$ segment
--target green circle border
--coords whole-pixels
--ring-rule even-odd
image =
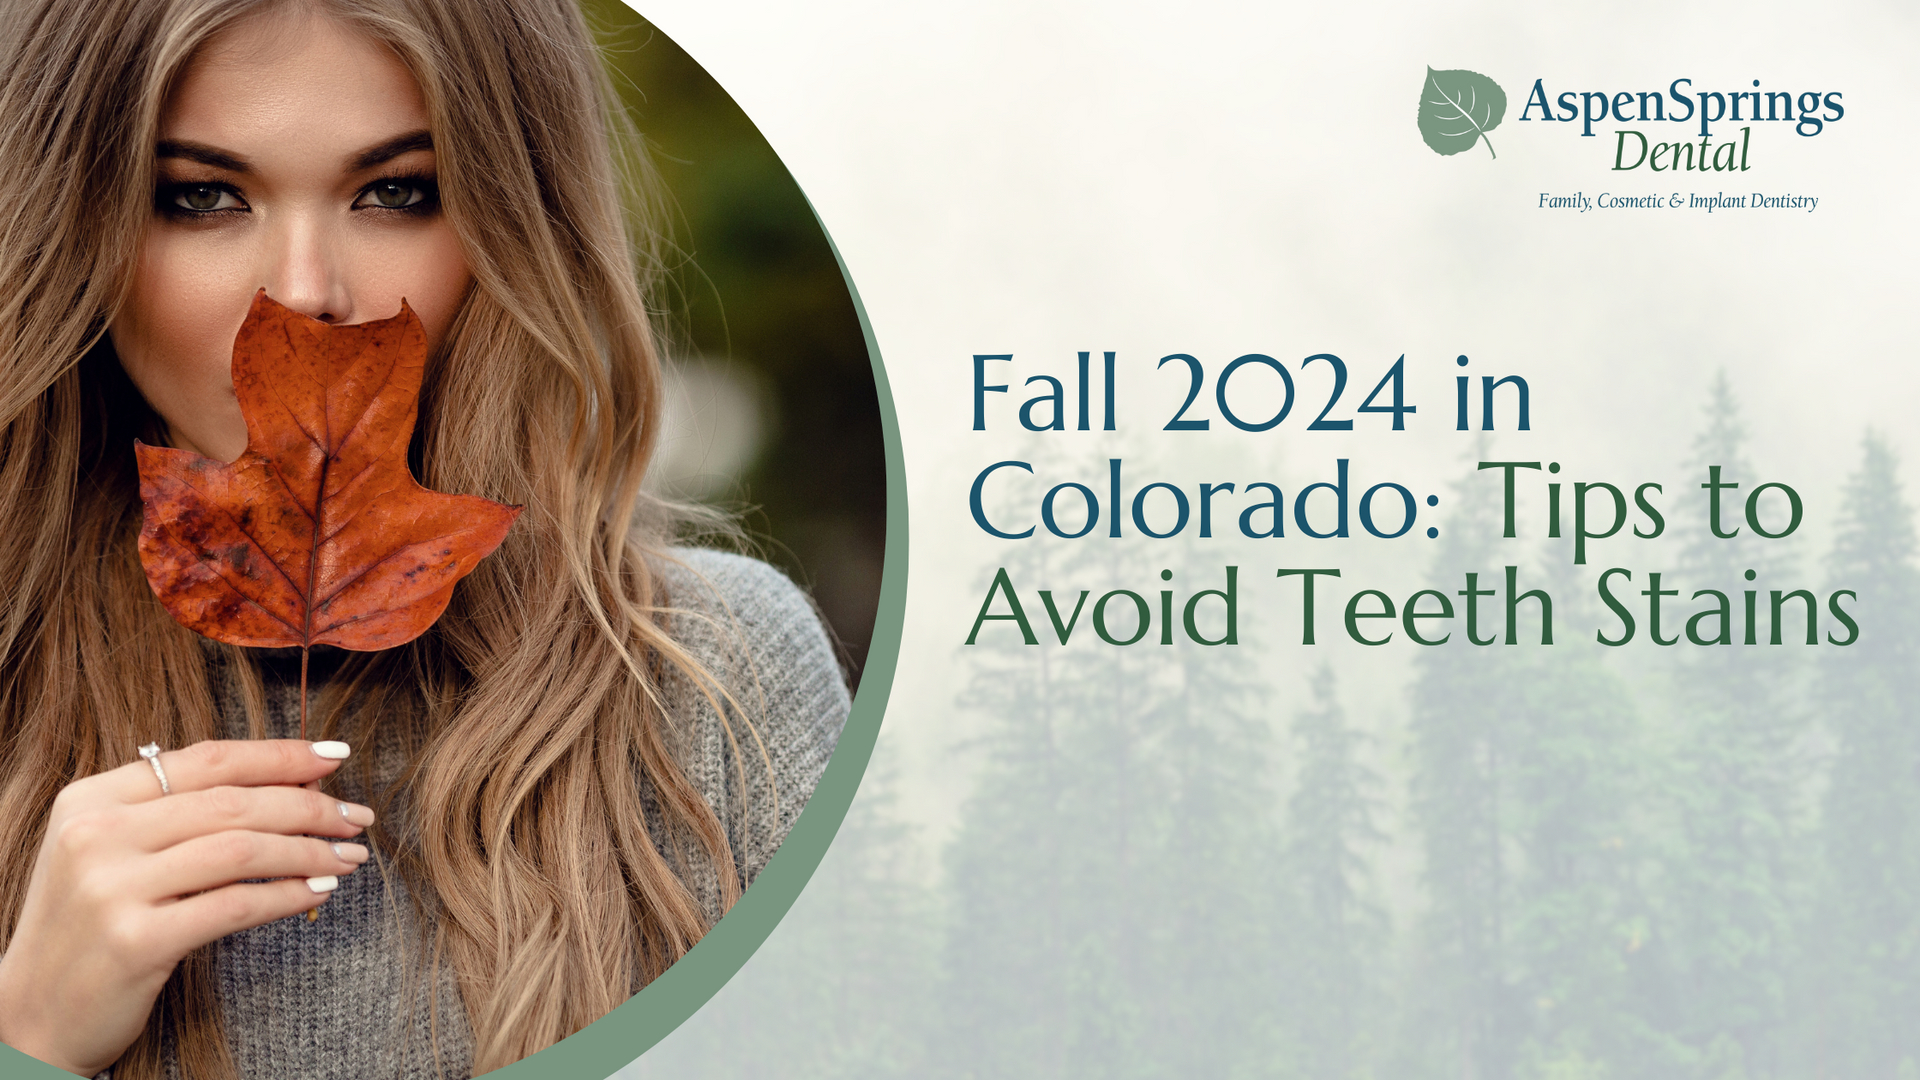
[[[809,199],[808,206],[831,250],[858,317],[869,355],[882,422],[887,491],[886,534],[881,592],[866,666],[842,736],[821,779],[784,843],[738,902],[692,950],[639,993],[595,1023],[544,1051],[485,1075],[505,1080],[541,1080],[562,1075],[570,1080],[603,1080],[640,1057],[706,1003],[745,963],[773,931],[818,867],[847,813],[873,751],[896,672],[904,622],[908,563],[907,492],[898,418],[880,352],[867,312],[837,245]],[[74,1076],[0,1043],[0,1080],[71,1080]]]

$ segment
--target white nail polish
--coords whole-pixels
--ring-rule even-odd
[[[311,744],[311,748],[316,755],[329,760],[344,760],[350,756],[351,750],[347,743],[338,741],[322,741]]]
[[[319,894],[329,893],[337,889],[339,882],[338,876],[326,875],[306,879],[306,883],[312,892]]]

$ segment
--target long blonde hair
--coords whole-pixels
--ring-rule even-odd
[[[416,446],[423,483],[528,507],[503,546],[459,586],[445,618],[410,647],[354,656],[338,677],[328,729],[363,736],[377,723],[417,733],[404,785],[416,842],[398,844],[398,868],[436,904],[432,948],[456,973],[475,1040],[474,1070],[493,1069],[550,1045],[604,1014],[688,950],[708,924],[684,877],[692,859],[714,867],[724,908],[741,890],[723,825],[674,761],[674,730],[658,691],[670,671],[724,696],[667,633],[647,547],[665,543],[670,522],[641,491],[660,407],[661,373],[635,261],[652,236],[630,218],[643,161],[616,147],[635,146],[573,0],[302,0],[389,45],[414,73],[430,111],[444,210],[461,237],[476,282],[429,374]],[[141,515],[130,440],[158,435],[156,419],[119,370],[104,331],[122,299],[152,198],[156,129],[168,86],[210,35],[280,0],[0,0],[0,515],[0,860],[0,934],[11,937],[53,797],[67,782],[124,763],[145,740],[178,747],[216,734],[215,699],[203,648],[154,601],[134,555]],[[176,971],[145,1034],[115,1068],[127,1080],[160,1075],[163,1032],[171,1030],[188,1076],[232,1077],[205,949]],[[636,775],[652,789],[669,856],[655,847]]]

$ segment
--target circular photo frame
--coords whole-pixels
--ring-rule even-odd
[[[704,69],[620,0],[583,0],[582,6],[623,103],[645,143],[653,189],[640,220],[656,221],[653,309],[661,316],[669,404],[648,484],[660,496],[714,508],[726,532],[809,590],[853,691],[851,712],[824,772],[786,838],[742,896],[685,956],[607,1016],[547,1049],[488,1074],[503,1077],[605,1078],[638,1058],[711,998],[766,940],[811,878],[849,810],[874,747],[898,661],[907,574],[907,507],[899,428],[881,357],[856,289],[823,223],[767,141]],[[0,1044],[0,1078],[71,1076]]]

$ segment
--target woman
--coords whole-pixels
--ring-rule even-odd
[[[83,1076],[463,1076],[524,1058],[601,1016],[685,953],[767,861],[821,772],[848,707],[831,649],[805,598],[769,567],[736,557],[666,548],[675,523],[640,492],[659,407],[659,374],[608,137],[622,123],[572,0],[6,0],[0,7],[0,535],[0,858],[0,1039]],[[352,324],[415,309],[433,349],[412,456],[423,484],[526,506],[502,547],[460,585],[439,624],[411,644],[381,653],[314,653],[316,743],[296,740],[299,658],[212,644],[175,625],[145,583],[133,545],[141,523],[134,438],[232,460],[247,442],[227,371],[234,336],[256,289],[276,300],[321,322]]]

